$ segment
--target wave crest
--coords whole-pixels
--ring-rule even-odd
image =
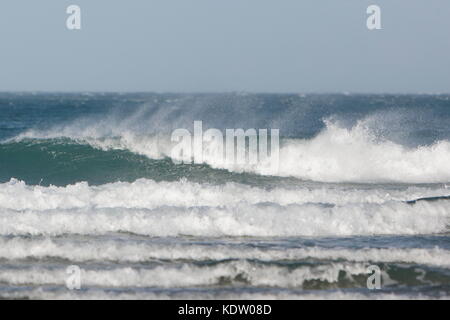
[[[354,127],[347,128],[334,121],[326,121],[326,127],[317,135],[310,139],[283,139],[280,148],[280,159],[278,169],[263,161],[256,164],[228,164],[223,161],[224,155],[213,142],[204,143],[203,162],[216,169],[226,169],[233,172],[248,172],[264,175],[291,177],[322,182],[398,183],[445,183],[450,181],[450,142],[446,140],[437,141],[432,145],[409,147],[376,136],[367,123],[371,122],[367,119],[358,122]],[[103,150],[117,149],[130,151],[154,159],[171,158],[178,161],[183,160],[174,158],[171,151],[175,144],[171,142],[169,134],[155,134],[151,135],[136,131],[126,126],[114,130],[105,128],[105,124],[98,125],[90,124],[85,128],[79,123],[46,131],[30,130],[15,138],[16,142],[25,138],[42,139],[67,137]]]

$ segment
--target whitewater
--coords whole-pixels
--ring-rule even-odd
[[[0,94],[0,298],[85,299],[211,299],[217,298],[314,299],[448,299],[450,295],[450,201],[442,198],[450,195],[450,97],[445,95],[268,95],[246,94]],[[175,144],[171,139],[172,130],[183,128],[191,131],[196,120],[203,121],[205,129],[280,129],[279,165],[276,169],[263,161],[253,164],[226,164],[214,141],[204,145],[203,164],[179,164],[171,152]],[[82,290],[69,290],[66,286],[67,266],[80,266]],[[368,266],[381,268],[383,289],[374,291],[367,288]],[[433,201],[410,201],[439,197]]]

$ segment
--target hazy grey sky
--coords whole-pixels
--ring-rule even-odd
[[[450,0],[167,0],[0,0],[0,91],[129,91],[214,92],[231,91],[277,92],[450,92]],[[70,31],[66,29],[66,7],[71,4],[78,4],[82,10],[82,31]],[[366,26],[366,10],[369,4],[378,4],[382,10],[382,30],[369,31]]]

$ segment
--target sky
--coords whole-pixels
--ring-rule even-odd
[[[0,91],[36,91],[211,92],[328,93],[334,92],[375,93],[450,93],[450,0],[172,0],[1,0],[0,8]],[[81,7],[81,30],[67,30],[66,25],[66,8],[73,4]],[[382,29],[370,31],[366,25],[368,5],[380,5]]]

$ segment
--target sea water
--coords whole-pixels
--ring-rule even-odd
[[[323,95],[230,93],[226,94],[142,94],[97,93],[61,94],[1,93],[0,99],[0,298],[126,298],[151,299],[184,298],[210,299],[215,298],[450,298],[450,200],[407,202],[415,199],[450,195],[450,95]],[[279,166],[275,171],[258,164],[237,167],[225,166],[215,154],[204,155],[202,163],[176,163],[171,157],[171,131],[181,128],[192,130],[194,121],[202,121],[204,128],[280,129]],[[79,291],[67,286],[69,265],[79,268]],[[379,267],[382,288],[368,289],[371,266]]]

